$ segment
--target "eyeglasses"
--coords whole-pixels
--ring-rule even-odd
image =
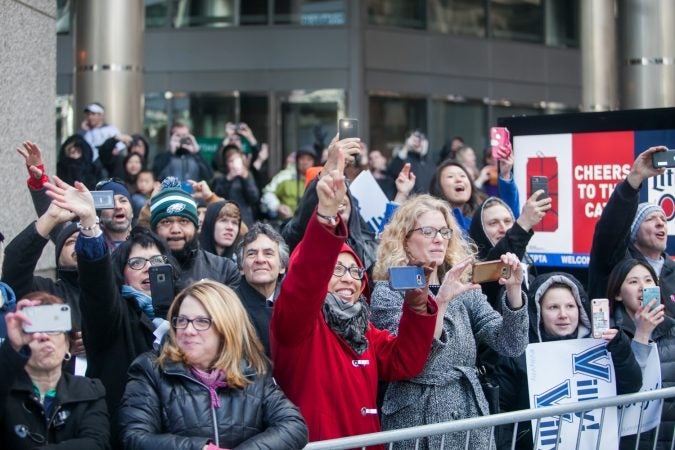
[[[154,255],[148,258],[140,257],[132,257],[127,260],[127,264],[131,269],[136,270],[140,270],[144,268],[146,264],[146,262],[150,262],[150,265],[154,265],[165,264],[167,260],[166,256],[162,255]]]
[[[354,266],[348,267],[338,262],[334,268],[333,275],[340,278],[344,276],[348,272],[353,279],[358,280],[362,280],[365,273],[365,269]]]
[[[193,319],[189,319],[182,316],[172,317],[172,326],[176,329],[186,329],[191,322],[193,327],[196,331],[205,331],[209,329],[212,324],[212,319],[205,317],[198,317]]]
[[[101,190],[101,188],[107,184],[112,182],[120,184],[124,186],[126,186],[125,181],[119,178],[115,177],[113,177],[102,180],[96,183],[95,190]]]
[[[425,226],[427,227],[422,227],[411,230],[408,234],[409,235],[414,232],[419,231],[425,238],[432,239],[438,234],[445,240],[449,240],[452,236],[452,231],[450,228],[446,227],[439,229],[429,226]]]

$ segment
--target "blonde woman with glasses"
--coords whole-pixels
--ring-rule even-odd
[[[478,285],[466,282],[467,275],[461,275],[474,260],[473,248],[465,239],[453,216],[449,203],[428,195],[420,195],[410,199],[398,208],[383,233],[373,274],[376,281],[371,300],[373,325],[396,334],[399,330],[404,293],[390,289],[387,268],[415,264],[433,268],[429,282],[429,288],[439,306],[433,343],[424,370],[419,375],[408,380],[389,383],[382,404],[382,428],[387,430],[455,420],[489,414],[488,404],[481,388],[475,363],[478,343],[485,343],[501,354],[515,357],[524,351],[528,341],[528,318],[524,297],[521,291],[522,270],[516,256],[508,252],[500,258],[511,267],[511,277],[498,280],[506,289],[501,301],[504,309],[503,317],[492,308]],[[443,437],[447,448],[463,448],[465,444],[464,433],[424,438],[419,448],[440,448]],[[491,447],[491,430],[472,431],[469,448],[483,450]],[[414,448],[414,441],[405,441],[394,444],[395,448]]]

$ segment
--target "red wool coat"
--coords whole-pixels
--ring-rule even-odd
[[[275,378],[290,400],[298,406],[308,425],[310,442],[381,431],[376,408],[377,379],[390,381],[414,377],[422,371],[431,348],[438,305],[429,297],[428,306],[429,314],[419,314],[405,306],[400,323],[398,337],[377,329],[371,323],[366,334],[370,346],[361,356],[353,350],[326,324],[322,311],[329,281],[346,237],[346,226],[340,221],[335,231],[330,231],[313,217],[309,223],[303,239],[292,255],[287,275],[275,304],[271,324],[271,347]]]

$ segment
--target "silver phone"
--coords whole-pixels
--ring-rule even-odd
[[[65,304],[52,304],[48,305],[31,306],[23,308],[22,311],[32,323],[29,325],[25,323],[22,326],[24,333],[49,332],[68,332],[72,329],[71,316],[71,311],[69,306]]]

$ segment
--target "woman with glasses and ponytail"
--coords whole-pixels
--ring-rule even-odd
[[[419,195],[408,200],[397,209],[382,235],[373,275],[376,281],[371,298],[371,320],[375,326],[400,334],[404,323],[400,308],[404,303],[404,292],[391,289],[389,282],[388,268],[397,266],[420,265],[433,268],[429,277],[429,289],[439,306],[434,338],[424,370],[418,375],[407,380],[390,383],[386,388],[382,408],[382,428],[388,430],[449,421],[490,414],[489,408],[479,380],[476,365],[477,346],[482,343],[507,356],[518,356],[524,351],[528,341],[528,315],[525,298],[521,291],[522,269],[517,257],[511,253],[502,254],[501,260],[510,266],[511,274],[508,279],[500,278],[498,282],[506,287],[500,301],[503,311],[503,317],[490,306],[479,285],[469,283],[465,270],[474,260],[474,247],[469,243],[455,220],[449,203],[429,195]],[[425,438],[420,441],[420,449],[440,448],[442,438],[446,448],[465,448],[465,433]],[[488,449],[495,446],[490,428],[471,431],[468,449]],[[394,448],[415,448],[415,441],[404,441],[394,444]]]
[[[120,425],[124,447],[128,450],[181,449],[209,450],[243,448],[258,448],[286,450],[301,449],[307,442],[307,428],[298,409],[288,400],[272,378],[263,348],[243,306],[234,291],[218,282],[203,280],[189,286],[178,294],[169,309],[171,329],[159,355],[148,353],[140,356],[129,368],[129,379],[120,408]]]
[[[309,221],[304,236],[291,256],[284,281],[274,306],[270,329],[271,350],[275,377],[290,400],[297,404],[308,425],[310,442],[380,431],[379,414],[376,403],[378,379],[391,380],[410,378],[421,371],[431,345],[438,306],[427,294],[426,287],[410,291],[399,308],[402,312],[401,327],[398,337],[377,329],[369,322],[369,312],[364,294],[368,292],[364,266],[353,250],[345,244],[348,228],[338,212],[346,194],[344,178],[344,155],[359,148],[358,139],[348,139],[331,143],[329,158],[337,168],[323,171],[316,186],[318,204]]]
[[[105,390],[99,380],[72,375],[62,370],[63,363],[71,358],[69,351],[73,335],[62,328],[58,331],[24,332],[23,325],[37,325],[30,321],[25,308],[29,307],[51,305],[64,305],[63,299],[44,292],[34,292],[26,295],[17,305],[16,312],[8,312],[5,317],[7,336],[0,348],[0,448],[16,450],[65,448],[95,450],[109,449],[109,419],[105,401]]]
[[[154,348],[153,343],[160,343],[162,334],[170,327],[163,316],[156,311],[151,296],[149,268],[154,265],[170,263],[173,268],[174,280],[179,276],[178,268],[165,241],[149,230],[139,227],[132,229],[128,238],[110,254],[98,221],[92,195],[83,184],[76,182],[73,187],[54,176],[55,184],[46,183],[47,193],[58,207],[72,211],[79,219],[79,235],[75,245],[81,293],[80,303],[83,338],[87,352],[87,375],[101,380],[106,389],[106,399],[112,419],[113,447],[120,448],[116,423],[117,409],[125,387],[129,365],[141,354]]]

